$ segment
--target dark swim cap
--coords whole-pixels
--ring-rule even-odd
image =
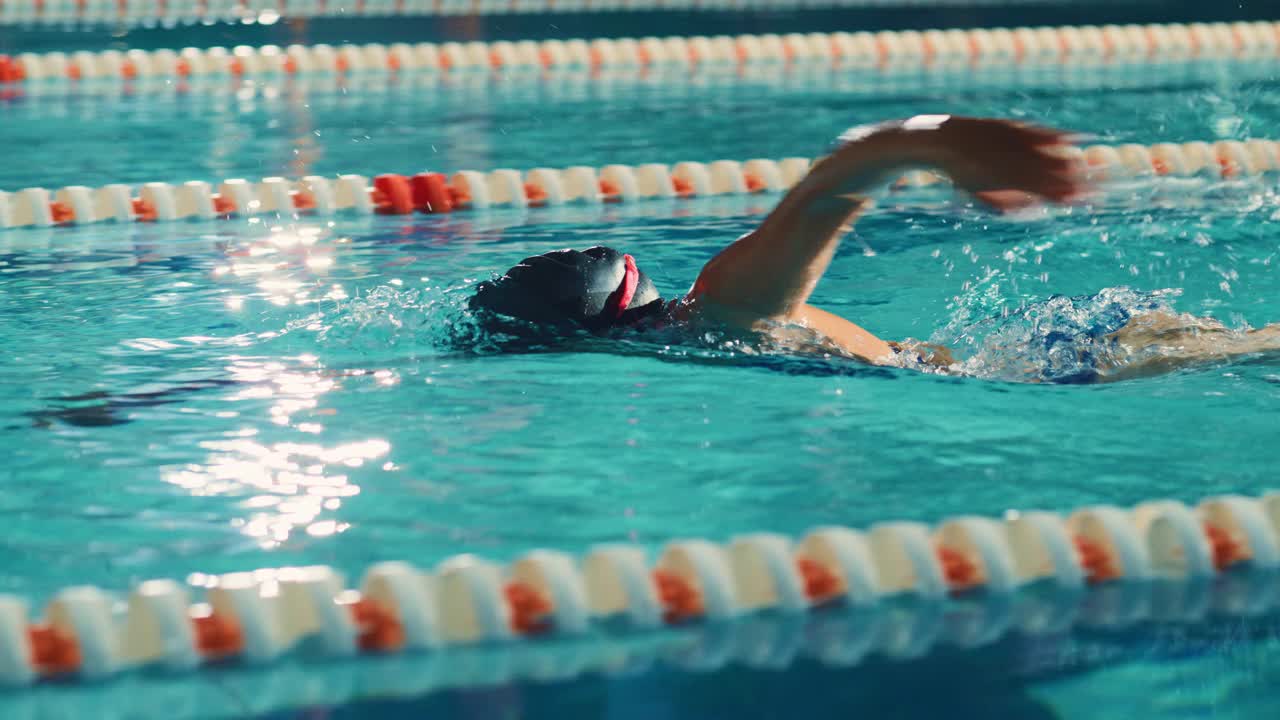
[[[583,251],[561,250],[527,258],[494,281],[481,282],[470,302],[470,308],[527,322],[543,328],[572,329],[576,326],[594,332],[634,323],[661,310],[662,300],[652,281],[638,270],[632,257],[609,248],[598,246]]]

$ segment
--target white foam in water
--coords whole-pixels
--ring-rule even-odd
[[[1059,296],[1013,308],[1002,308],[986,317],[962,316],[931,339],[935,342],[962,349],[970,355],[959,365],[964,373],[983,378],[1029,382],[1091,382],[1104,369],[1122,364],[1126,359],[1118,356],[1119,349],[1107,338],[1133,319],[1148,313],[1177,313],[1170,300],[1178,294],[1176,290],[1145,292],[1125,287],[1103,288],[1094,295],[1073,297]]]

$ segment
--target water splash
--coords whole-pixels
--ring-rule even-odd
[[[470,333],[474,322],[464,306],[471,287],[433,286],[407,289],[393,284],[383,284],[288,323],[278,339],[292,351],[314,352],[331,363],[355,358],[379,360],[437,355],[451,347],[454,335]]]
[[[1018,382],[1045,382],[1062,383],[1083,382],[1096,378],[1099,369],[1119,363],[1114,344],[1108,337],[1135,317],[1152,312],[1174,313],[1170,300],[1181,292],[1176,290],[1141,291],[1126,287],[1107,288],[1095,294],[1078,296],[1053,296],[1045,300],[1010,304],[992,285],[962,298],[949,324],[932,336],[931,341],[950,347],[967,356],[959,362],[958,370],[965,374],[984,378]]]
[[[485,355],[504,353],[595,353],[652,358],[660,361],[764,369],[795,375],[894,375],[832,350],[828,343],[803,327],[788,327],[786,332],[755,333],[698,324],[622,330],[602,335],[582,333],[552,337],[536,332],[521,337],[509,323],[494,327],[466,307],[473,286],[406,288],[383,285],[293,323],[284,336],[301,332],[331,368],[350,363],[404,362],[456,354]],[[1074,383],[1095,381],[1103,370],[1126,362],[1110,336],[1135,318],[1148,313],[1176,314],[1170,302],[1181,290],[1142,291],[1127,287],[1107,288],[1095,294],[1030,300],[1002,292],[998,271],[978,283],[956,300],[949,323],[931,337],[928,342],[951,348],[959,361],[943,372],[991,380],[1037,383]]]

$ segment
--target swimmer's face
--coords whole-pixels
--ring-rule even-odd
[[[576,326],[595,332],[633,324],[659,310],[663,302],[652,282],[636,265],[633,258],[610,248],[597,246],[584,251],[561,250],[527,258],[496,280],[481,283],[471,301],[472,308],[550,328],[569,328]]]

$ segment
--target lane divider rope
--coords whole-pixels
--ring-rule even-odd
[[[316,111],[342,107],[412,104],[426,111],[466,105],[478,98],[490,101],[556,102],[566,99],[606,102],[630,99],[639,91],[652,98],[698,100],[713,92],[759,95],[766,91],[776,100],[819,91],[879,99],[959,91],[1047,90],[1063,94],[1177,86],[1189,92],[1219,85],[1226,74],[1235,82],[1266,81],[1275,75],[1275,59],[1245,58],[1210,62],[1187,59],[1155,64],[1098,64],[1063,66],[1016,65],[975,72],[971,65],[940,66],[880,65],[850,68],[826,64],[751,64],[728,67],[620,67],[605,69],[567,67],[522,73],[458,72],[375,73],[356,76],[326,73],[243,76],[211,75],[174,80],[158,76],[130,80],[27,82],[0,87],[0,105],[7,115],[33,117],[93,102],[102,113],[118,110],[133,119],[154,120],[160,115],[202,116],[213,110],[243,109],[248,104]],[[137,98],[180,99],[160,107],[143,106]]]
[[[850,67],[884,65],[952,67],[958,64],[1011,65],[1084,65],[1102,63],[1156,63],[1187,59],[1275,58],[1280,52],[1280,22],[1253,22],[1001,28],[995,29],[814,33],[572,40],[371,44],[359,45],[302,45],[142,51],[144,50],[0,55],[0,84],[162,78],[176,80],[205,77],[264,77],[316,73],[341,74],[431,72],[482,70],[509,72],[525,69],[737,66],[761,63],[807,64],[832,63]]]
[[[521,13],[562,13],[660,11],[738,11],[880,6],[896,2],[881,0],[6,0],[0,7],[0,24],[73,23],[120,23],[127,26],[148,23],[185,24],[216,22],[274,21],[281,18],[340,17],[466,16]],[[1042,0],[927,0],[931,6],[1016,5],[1030,4]],[[897,4],[907,4],[907,0],[897,0]]]
[[[340,574],[325,565],[190,577],[186,585],[170,580],[143,581],[120,604],[99,587],[79,586],[57,592],[36,620],[21,597],[0,595],[0,683],[18,687],[51,678],[99,679],[144,666],[188,671],[212,663],[262,664],[295,652],[329,657],[443,651],[455,646],[506,645],[540,637],[596,637],[653,630],[729,622],[762,612],[804,617],[819,609],[882,610],[893,597],[913,596],[921,613],[962,606],[966,620],[962,644],[982,645],[1012,631],[1034,634],[1061,632],[1078,623],[1115,627],[1143,620],[1193,622],[1213,612],[1251,616],[1274,609],[1273,582],[1249,582],[1247,575],[1270,575],[1280,567],[1280,492],[1257,497],[1219,496],[1192,507],[1165,499],[1130,507],[1094,506],[1063,516],[1048,512],[1008,512],[1000,519],[972,516],[950,518],[933,527],[917,522],[883,522],[863,531],[840,527],[817,527],[798,541],[770,533],[741,535],[724,544],[695,539],[670,542],[653,560],[638,545],[598,545],[581,558],[550,550],[533,550],[504,567],[470,555],[448,558],[428,573],[401,562],[382,562],[368,569],[359,590],[347,589]],[[813,637],[815,655],[849,665],[868,652],[877,636],[889,656],[917,656],[939,641],[940,629],[910,622],[899,633]],[[201,590],[203,602],[191,603],[192,589]],[[1089,601],[1110,588],[1107,601]]]
[[[524,172],[500,168],[486,173],[464,169],[450,176],[430,171],[410,176],[383,173],[370,181],[365,175],[345,174],[332,178],[312,175],[296,180],[270,176],[257,182],[229,178],[215,187],[208,182],[113,184],[100,187],[68,186],[52,191],[38,187],[0,193],[0,228],[69,226],[106,222],[145,222],[281,215],[383,214],[444,213],[500,207],[543,207],[570,204],[628,203],[645,200],[774,193],[788,189],[807,172],[813,160],[804,157],[778,160],[756,159],[747,161],[681,162],[671,166],[655,163],[637,165],[576,166],[565,169],[537,168]],[[1099,181],[1163,177],[1211,177],[1232,180],[1280,171],[1280,143],[1270,140],[1107,145],[1094,145],[1077,151],[1089,174]],[[945,180],[930,171],[911,171],[897,181],[898,188],[930,186]]]

